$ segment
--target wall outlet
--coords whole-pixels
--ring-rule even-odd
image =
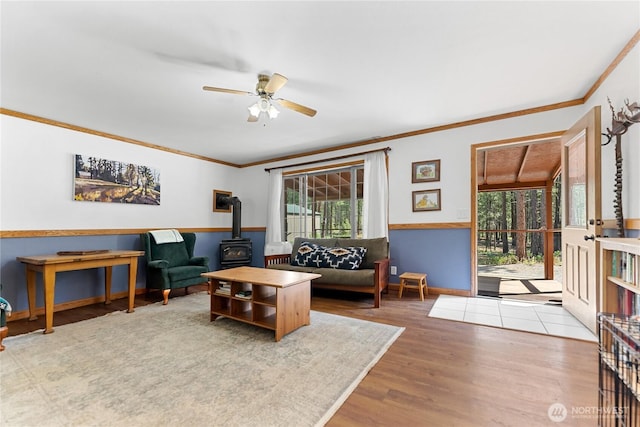
[[[397,275],[397,266],[391,266],[390,269],[390,274],[393,275]]]

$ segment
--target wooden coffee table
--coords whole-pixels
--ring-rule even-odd
[[[310,324],[310,316],[311,280],[322,276],[316,274],[277,270],[245,266],[211,272],[203,273],[202,276],[208,279],[211,285],[211,306],[210,310],[211,322],[220,316],[230,318],[275,331],[275,341],[279,341],[285,335],[297,329],[302,326]]]

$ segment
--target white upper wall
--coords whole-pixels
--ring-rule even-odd
[[[239,169],[176,154],[0,114],[1,125],[0,164],[0,229],[5,230],[147,228],[190,227],[230,227],[231,221],[229,214],[213,212],[213,189],[233,191],[242,173]],[[124,161],[154,167],[160,171],[161,201],[160,206],[74,201],[74,154],[90,155],[110,160]]]
[[[470,221],[471,215],[471,145],[499,140],[563,130],[578,113],[576,107],[492,122],[413,137],[398,141],[390,154],[390,199],[390,224]],[[411,162],[441,158],[441,178],[439,182],[411,184]],[[441,188],[441,211],[427,212],[412,212],[411,201],[411,191]]]
[[[580,117],[581,107],[568,108],[503,120],[410,137],[368,146],[364,148],[347,150],[327,155],[341,155],[390,146],[389,159],[389,224],[406,224],[470,221],[471,181],[471,145],[480,143],[564,130]],[[430,160],[441,159],[440,181],[427,183],[413,184],[411,178],[412,162]],[[412,212],[412,191],[440,189],[442,210],[438,211]],[[266,205],[266,180],[264,186],[254,185],[255,197]],[[286,165],[288,162],[281,162],[270,166]],[[264,171],[264,166],[252,168]]]
[[[569,128],[584,114],[595,105],[602,105],[602,131],[611,126],[611,116],[607,101],[609,95],[616,109],[623,106],[623,99],[640,102],[640,45],[632,50],[588,101],[586,105],[578,106],[426,134],[353,149],[330,153],[323,157],[337,156],[390,146],[392,150],[389,154],[389,176],[390,195],[389,224],[410,224],[470,221],[471,184],[471,145],[481,143],[565,130]],[[640,218],[640,128],[639,124],[633,126],[623,138],[624,175],[623,194],[624,218]],[[613,207],[615,166],[613,143],[602,148],[602,213],[604,219],[615,219],[615,213]],[[411,184],[411,162],[441,159],[441,178],[439,182]],[[441,211],[413,212],[411,206],[412,190],[441,189]],[[266,178],[263,182],[252,177],[254,184],[246,190],[253,190],[253,198],[266,207]],[[244,176],[260,176],[257,170],[264,171],[264,165],[248,169]],[[272,167],[298,162],[294,160],[270,164],[265,166]],[[324,156],[313,156],[302,160],[320,159]]]
[[[266,223],[267,189],[268,175],[263,168],[374,149],[389,146],[390,224],[410,224],[470,221],[470,197],[471,145],[486,142],[564,130],[568,128],[594,105],[602,105],[602,128],[611,127],[611,116],[606,98],[610,97],[616,109],[622,107],[624,99],[640,102],[640,47],[636,46],[585,105],[491,122],[396,140],[363,147],[282,162],[239,169],[180,155],[0,114],[1,131],[0,152],[0,230],[148,228],[181,227],[230,227],[231,221],[229,214],[212,212],[212,189],[230,191],[242,201],[242,227],[264,227]],[[81,154],[151,166],[161,171],[161,206],[82,202],[73,201],[73,154]],[[623,136],[624,180],[623,208],[625,218],[640,218],[640,123]],[[612,143],[602,149],[602,170],[603,218],[614,219],[613,190],[615,167]],[[411,184],[411,162],[441,159],[441,179],[438,183]],[[411,191],[441,188],[442,211],[411,212]]]
[[[616,113],[623,107],[626,98],[631,103],[640,101],[640,44],[637,44],[585,104],[583,113],[597,105],[601,106],[602,117],[601,124],[603,133],[612,128],[612,116],[607,97],[610,99]],[[640,124],[635,124],[629,128],[628,132],[622,136],[621,143],[623,162],[623,194],[622,201],[624,218],[640,218]],[[615,137],[610,144],[602,147],[602,216],[606,219],[615,219],[615,213],[613,205],[615,177]],[[607,142],[604,137],[602,142]]]

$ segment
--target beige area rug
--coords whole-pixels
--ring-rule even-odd
[[[136,308],[135,313],[116,312],[102,317],[57,327],[54,334],[43,335],[41,331],[5,339],[6,350],[0,354],[0,426],[13,426],[305,426],[324,425],[405,328],[311,311],[311,324],[289,334],[276,344],[273,332],[225,318],[209,322],[209,296],[204,292],[172,299],[167,307],[157,304]]]

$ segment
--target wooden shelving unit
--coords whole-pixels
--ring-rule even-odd
[[[223,287],[228,284],[225,282],[217,282],[215,286],[211,300],[211,313],[216,315],[229,317],[238,320],[249,323],[256,324],[265,328],[275,330],[276,328],[275,314],[276,308],[276,288],[263,285],[254,285],[250,283],[246,283],[232,282],[228,283],[230,293],[222,292]],[[251,290],[251,296],[247,297],[235,296],[240,292]]]
[[[211,300],[212,300],[211,313],[232,318],[249,323],[256,324],[267,329],[276,330],[276,324],[275,317],[277,297],[276,297],[277,289],[269,286],[238,282],[229,282],[229,293],[222,292],[223,286],[228,282],[217,282]],[[253,293],[250,297],[245,297],[235,296],[240,292],[249,290]]]
[[[599,400],[598,425],[629,427],[639,425],[640,421],[638,400],[640,395],[640,326],[638,319],[640,312],[640,275],[638,271],[640,264],[640,238],[600,238],[600,271],[601,275],[600,298],[600,313],[598,317],[599,347]]]
[[[600,312],[610,313],[630,316],[635,315],[640,315],[640,238],[600,238],[600,268],[602,279],[600,302]]]
[[[275,338],[278,342],[285,334],[310,323],[310,281],[321,275],[248,267],[235,268],[201,274],[208,278],[211,284],[211,305],[210,312],[212,321],[221,316],[226,317],[275,331]],[[242,292],[252,291],[249,296],[239,296]]]

